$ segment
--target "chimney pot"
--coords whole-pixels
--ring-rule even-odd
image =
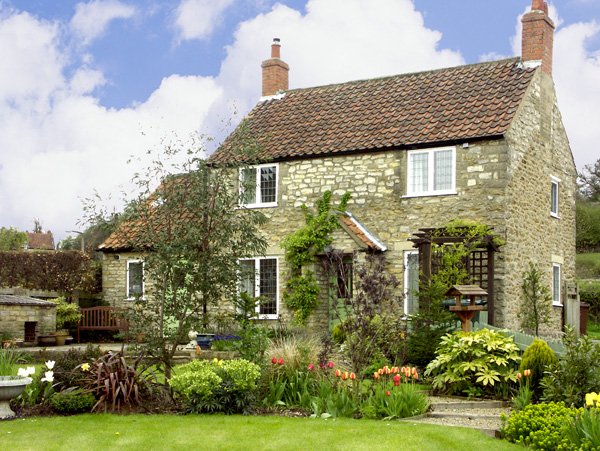
[[[523,26],[522,41],[522,54],[521,58],[523,62],[530,67],[541,66],[543,71],[552,77],[552,63],[553,43],[554,25],[548,14],[548,4],[543,0],[532,0],[532,10],[524,15],[522,19]]]
[[[287,91],[289,88],[289,66],[280,59],[280,49],[281,47],[279,38],[274,38],[271,48],[271,58],[262,62],[262,96],[271,96],[276,94],[280,91]]]

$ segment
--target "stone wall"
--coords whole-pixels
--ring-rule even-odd
[[[12,339],[24,339],[25,327],[25,322],[37,322],[36,335],[47,335],[56,331],[56,306],[24,305],[9,305],[3,304],[0,308],[0,331],[7,331],[12,335]]]
[[[109,303],[112,306],[123,308],[128,308],[132,305],[132,301],[127,299],[127,265],[128,261],[137,260],[141,259],[140,254],[128,252],[120,253],[103,253],[102,262],[102,275],[103,297],[104,301]]]

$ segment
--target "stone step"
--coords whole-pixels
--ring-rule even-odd
[[[506,408],[506,404],[501,401],[493,400],[488,400],[484,401],[477,401],[435,402],[431,405],[432,409],[437,411],[442,410],[456,410],[479,409],[495,409]]]

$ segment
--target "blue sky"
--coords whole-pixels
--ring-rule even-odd
[[[0,55],[4,69],[0,76],[0,226],[14,226],[22,230],[32,229],[35,216],[60,239],[78,227],[77,221],[83,216],[81,198],[91,197],[96,189],[103,197],[129,190],[130,175],[138,168],[126,163],[130,156],[143,158],[146,149],[159,146],[162,138],[183,137],[199,132],[221,140],[224,121],[238,122],[260,97],[260,62],[269,57],[272,37],[282,38],[282,57],[290,66],[290,88],[297,88],[465,64],[520,54],[520,17],[532,3],[528,0],[483,1],[479,0],[281,0],[96,0],[90,1],[0,0]],[[599,158],[600,124],[600,0],[558,0],[550,3],[550,13],[556,24],[554,74],[560,106],[578,168]]]

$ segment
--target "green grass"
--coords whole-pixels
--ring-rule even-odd
[[[485,436],[480,432],[465,428],[456,428],[391,421],[357,420],[344,419],[332,420],[301,418],[228,416],[206,415],[168,416],[117,415],[89,414],[69,417],[35,418],[0,422],[0,450],[43,450],[47,451],[68,449],[87,450],[187,450],[191,449],[204,450],[345,450],[400,449],[404,451],[487,450],[485,451],[520,450],[524,448],[507,442]]]
[[[596,340],[600,340],[600,324],[595,324],[591,322],[588,322],[587,328],[588,336],[593,339]]]
[[[576,274],[578,279],[600,279],[600,253],[582,253],[576,255]]]

